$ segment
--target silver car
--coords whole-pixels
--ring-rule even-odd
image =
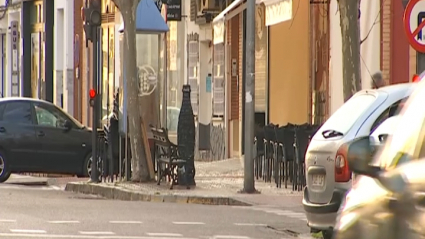
[[[352,174],[349,168],[346,159],[346,149],[342,145],[347,142],[352,140],[357,137],[368,136],[383,122],[388,118],[396,114],[399,105],[411,94],[417,83],[408,83],[384,87],[374,90],[364,90],[357,93],[335,112],[316,133],[311,141],[306,153],[306,179],[307,185],[304,189],[303,199],[302,203],[308,220],[308,226],[314,231],[321,231],[325,239],[331,239],[337,213],[342,201],[345,197],[346,192],[351,188],[352,182],[351,183]]]

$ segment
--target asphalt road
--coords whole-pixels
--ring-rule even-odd
[[[0,184],[0,238],[22,239],[33,238],[95,239],[187,239],[191,238],[204,239],[272,239],[309,238],[304,214],[300,211],[287,210],[283,208],[274,208],[270,206],[251,207],[212,206],[188,204],[175,204],[108,200],[93,196],[77,194],[62,191],[61,187],[49,186],[26,186],[6,184]]]

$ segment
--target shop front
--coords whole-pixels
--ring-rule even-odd
[[[238,156],[243,154],[244,123],[243,118],[244,113],[245,91],[244,79],[245,77],[245,66],[244,62],[246,58],[246,25],[245,21],[246,17],[246,3],[242,0],[235,0],[213,20],[214,42],[214,51],[222,49],[225,49],[225,59],[227,71],[225,83],[226,87],[226,104],[227,119],[226,123],[228,131],[228,157]],[[270,89],[269,82],[270,78],[269,71],[270,51],[269,26],[291,19],[292,15],[292,9],[288,11],[288,6],[292,6],[292,0],[257,0],[257,5],[255,11],[255,85],[255,122],[256,126],[261,127],[270,122]]]
[[[23,95],[27,97],[37,98],[53,102],[53,30],[54,0],[46,0],[42,1],[23,1],[22,15],[30,17],[23,17],[22,20],[23,38],[29,40],[23,42],[23,52],[27,52],[30,54],[23,54],[23,71],[22,75],[23,81]]]
[[[115,6],[111,5],[111,9],[106,9],[106,7],[102,6],[102,21],[100,42],[101,46],[101,52],[100,65],[102,66],[101,71],[101,75],[100,88],[102,89],[101,94],[101,115],[103,124],[108,124],[107,120],[108,116],[112,113],[113,106],[114,94],[118,93],[119,82],[115,80],[115,34],[116,30],[115,21]]]
[[[162,53],[164,48],[164,33],[170,31],[155,3],[151,0],[145,0],[139,4],[136,11],[136,47],[137,73],[139,89],[139,101],[143,119],[146,125],[160,125],[160,121],[162,100],[162,87],[164,83],[164,54]],[[125,135],[128,131],[127,124],[127,93],[125,72],[126,74],[125,64],[120,64],[118,88],[119,98],[119,108],[122,113],[122,118],[120,118],[120,132]],[[125,58],[123,48],[123,36],[124,24],[122,24],[119,30],[120,34],[119,39],[119,54],[121,63],[125,62]]]
[[[286,5],[291,8],[284,10],[288,13],[295,14],[292,19],[278,23],[269,26],[269,94],[270,122],[275,124],[284,125],[288,123],[301,124],[309,121],[310,77],[310,69],[309,20],[309,12],[310,2],[301,0],[293,0],[292,6]]]

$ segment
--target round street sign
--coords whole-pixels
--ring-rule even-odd
[[[410,0],[407,5],[404,14],[404,19],[403,17],[405,31],[410,44],[416,51],[420,52],[425,53],[425,0]]]

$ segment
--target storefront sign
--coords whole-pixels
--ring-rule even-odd
[[[17,50],[18,48],[18,43],[19,45],[18,38],[19,33],[18,28],[18,21],[12,21],[11,23],[11,27],[12,43],[12,50]]]
[[[19,46],[19,22],[17,21],[11,21],[11,27],[10,25],[11,33],[11,41],[12,55],[11,60],[12,64],[12,96],[19,96],[20,87],[19,72],[19,58],[18,54]]]
[[[167,12],[167,21],[181,21],[182,15],[182,8],[181,10],[182,4],[182,0],[168,0],[166,5],[167,9],[166,14]]]
[[[139,88],[139,96],[143,96],[152,94],[156,88],[157,86],[157,76],[155,71],[154,68],[148,65],[143,65],[145,66],[139,66],[138,68]]]
[[[225,22],[224,19],[222,20],[218,20],[218,21],[213,23],[213,42],[214,46],[216,44],[224,43],[225,26]]]
[[[209,74],[206,78],[206,91],[207,93],[211,93],[212,89],[212,84],[211,75]]]

